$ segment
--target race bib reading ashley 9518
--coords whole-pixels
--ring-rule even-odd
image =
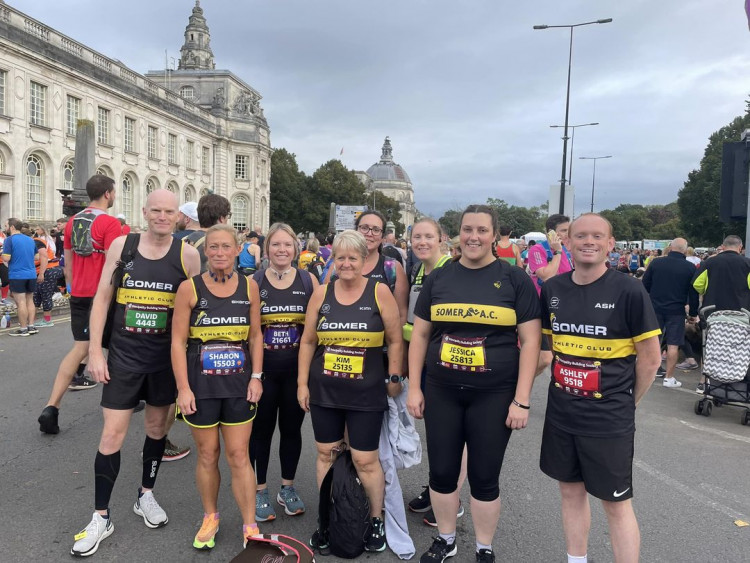
[[[582,359],[574,359],[556,355],[552,371],[555,387],[569,394],[586,398],[595,399],[602,399],[601,388],[601,362]]]

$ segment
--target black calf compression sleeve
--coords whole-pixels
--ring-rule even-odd
[[[120,469],[120,450],[110,455],[105,455],[97,451],[95,462],[95,510],[107,510],[113,488]]]
[[[157,441],[147,436],[146,436],[143,447],[143,460],[142,487],[151,490],[154,486],[165,448],[166,440],[166,435]]]

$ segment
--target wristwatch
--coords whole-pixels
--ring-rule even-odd
[[[386,383],[399,383],[403,382],[404,378],[403,376],[392,374],[390,374],[385,380]]]
[[[558,255],[562,254],[562,251],[558,250],[557,250],[553,252],[553,255]]]
[[[261,381],[262,383],[265,379],[265,377],[263,372],[258,372],[260,373],[252,373],[251,375],[251,379],[256,379]]]

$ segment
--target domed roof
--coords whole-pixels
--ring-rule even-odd
[[[408,188],[411,188],[411,181],[407,173],[400,165],[393,162],[392,149],[389,137],[386,137],[382,149],[382,153],[380,161],[372,165],[366,172],[374,182],[383,181],[389,181],[400,182],[405,184],[409,184]]]

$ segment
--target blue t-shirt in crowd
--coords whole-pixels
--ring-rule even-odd
[[[9,279],[35,279],[37,276],[34,263],[34,259],[37,252],[35,242],[31,237],[21,234],[14,234],[5,240],[2,253],[11,256],[10,262],[8,263]]]

